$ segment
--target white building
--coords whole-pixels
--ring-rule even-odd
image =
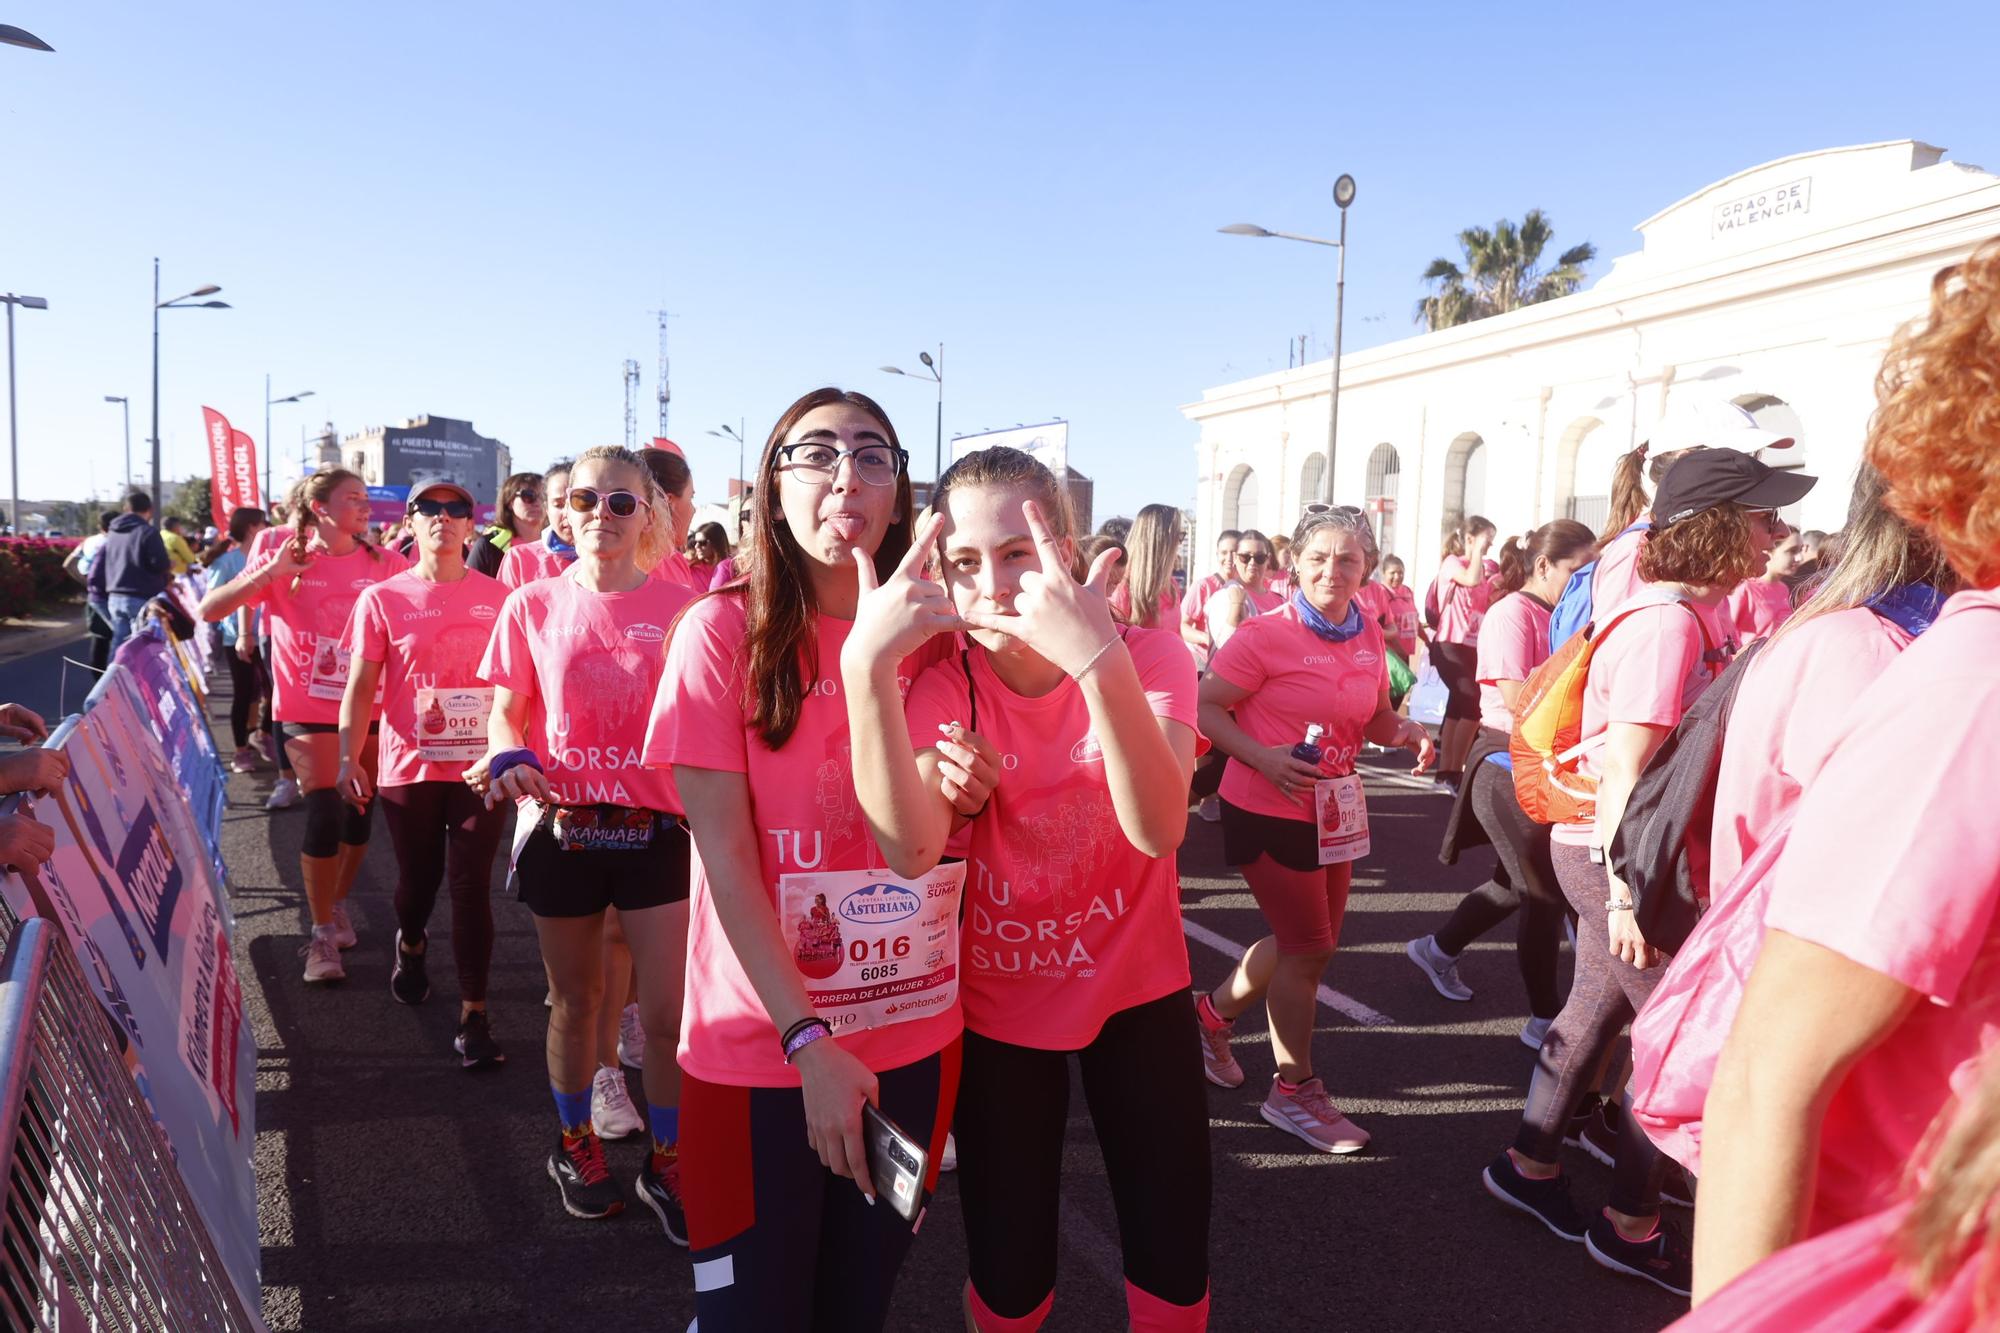
[[[1444,523],[1464,513],[1485,514],[1506,534],[1569,514],[1595,526],[1605,513],[1612,467],[1682,395],[1715,395],[1745,406],[1765,425],[1797,436],[1799,447],[1767,460],[1825,478],[1792,517],[1810,528],[1840,528],[1885,349],[1898,327],[1925,312],[1932,275],[2000,232],[2000,179],[1917,141],[1903,140],[1796,155],[1753,168],[1706,187],[1639,224],[1644,248],[1620,258],[1592,288],[1564,298],[1344,357],[1334,493],[1337,503],[1364,503],[1377,518],[1382,546],[1410,561],[1412,582],[1424,582],[1438,561]],[[1236,526],[1289,533],[1305,503],[1319,498],[1328,422],[1330,362],[1321,362],[1209,389],[1183,412],[1200,428],[1196,511],[1203,563],[1214,533]]]

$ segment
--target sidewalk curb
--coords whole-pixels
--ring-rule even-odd
[[[0,624],[0,663],[16,660],[69,642],[86,640],[88,636],[81,605],[74,620],[52,624],[31,622]]]

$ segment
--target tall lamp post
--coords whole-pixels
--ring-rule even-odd
[[[14,310],[17,305],[29,309],[48,309],[48,303],[44,298],[8,293],[0,296],[0,303],[6,303],[7,313],[8,393],[11,485],[9,521],[12,531],[19,533],[18,466],[14,339]]]
[[[267,510],[272,502],[274,448],[271,435],[271,407],[275,405],[297,403],[314,395],[314,391],[308,390],[275,399],[270,396],[271,377],[266,373],[266,429],[264,438],[265,462],[264,506]]]
[[[737,472],[739,487],[747,482],[744,472],[746,464],[746,445],[743,420],[741,418],[737,427],[733,428],[724,422],[719,428],[707,431],[709,435],[733,440],[739,445],[739,462]]]
[[[214,300],[195,302],[193,298],[211,296],[222,290],[218,285],[205,285],[183,295],[164,302],[159,299],[159,259],[154,257],[154,279],[151,440],[151,485],[153,498],[159,502],[161,449],[159,427],[159,312],[164,309],[208,308],[219,309],[231,308],[228,303]]]
[[[1332,196],[1339,210],[1339,239],[1333,240],[1272,230],[1246,223],[1233,224],[1218,229],[1225,234],[1263,238],[1279,238],[1337,248],[1336,319],[1332,357],[1331,394],[1325,468],[1322,480],[1322,500],[1331,505],[1334,493],[1334,462],[1336,450],[1344,316],[1344,283],[1347,230],[1347,210],[1355,199],[1356,185],[1352,175],[1342,174],[1333,185]]]
[[[937,420],[934,456],[933,488],[942,472],[942,417],[944,382],[942,371],[943,346],[940,342],[936,361],[928,352],[919,352],[920,360],[927,374],[908,372],[894,366],[881,366],[881,370],[886,373],[922,379],[929,378],[937,384]]]
[[[130,443],[129,401],[128,397],[105,395],[104,402],[122,405],[124,423],[124,462],[123,485],[128,494],[132,486],[132,477]],[[122,503],[123,494],[119,497]]]

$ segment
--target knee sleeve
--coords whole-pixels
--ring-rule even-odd
[[[330,787],[304,793],[302,800],[306,818],[305,832],[301,850],[304,855],[314,857],[332,857],[338,853],[343,826],[342,801],[337,791]]]
[[[341,802],[341,820],[337,841],[344,846],[356,846],[365,845],[369,839],[374,803],[372,799],[358,809],[351,803]]]

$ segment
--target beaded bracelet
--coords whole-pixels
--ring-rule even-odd
[[[1116,645],[1121,642],[1121,636],[1114,633],[1092,656],[1081,668],[1072,674],[1072,679],[1080,682],[1097,664],[1102,657]]]
[[[787,1064],[793,1063],[795,1056],[812,1043],[832,1035],[830,1027],[822,1019],[811,1017],[793,1025],[782,1042],[783,1058]]]

